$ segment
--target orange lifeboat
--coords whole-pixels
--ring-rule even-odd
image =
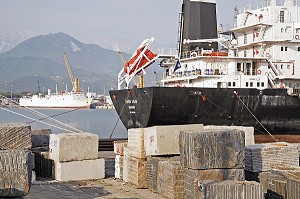
[[[143,50],[145,49],[144,45],[143,47],[139,48],[128,62],[125,63],[124,68],[124,72],[128,74],[132,74],[135,71],[140,69],[141,70],[137,73],[141,72],[142,67],[144,69],[150,65],[150,64],[157,55],[149,50],[150,49]],[[147,65],[146,66],[146,67],[143,66]]]

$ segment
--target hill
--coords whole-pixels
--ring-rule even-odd
[[[58,85],[59,90],[64,90],[67,83],[70,91],[71,84],[62,53],[66,52],[74,77],[78,77],[81,81],[82,88],[86,90],[89,88],[98,93],[103,93],[103,90],[107,90],[117,87],[117,76],[123,64],[117,52],[103,48],[97,45],[91,44],[85,44],[70,36],[64,33],[56,33],[54,34],[42,35],[31,38],[21,43],[11,50],[0,54],[0,92],[10,91],[11,89],[15,92],[38,92],[37,80],[42,88],[50,88],[55,89],[55,85]],[[149,77],[153,78],[153,73],[154,69],[149,69]],[[131,55],[124,53],[122,54],[128,59]]]

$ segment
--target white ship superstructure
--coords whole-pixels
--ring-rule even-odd
[[[297,2],[293,0],[286,0],[278,4],[275,0],[270,1],[264,1],[256,5],[250,5],[238,11],[236,18],[236,23],[231,30],[221,32],[219,38],[215,39],[209,39],[193,40],[185,39],[181,52],[178,57],[170,58],[162,61],[161,66],[165,68],[166,72],[162,81],[163,85],[167,87],[194,87],[217,88],[255,88],[259,89],[272,88],[288,88],[290,93],[294,93],[298,91],[300,80],[300,11]],[[220,50],[211,48],[205,48],[198,47],[204,44],[209,46],[217,42]],[[193,44],[192,48],[186,47]]]
[[[85,92],[67,92],[53,93],[52,94],[50,90],[48,90],[48,94],[44,96],[43,94],[35,95],[34,95],[30,97],[23,96],[25,97],[20,98],[20,103],[19,101],[20,106],[25,107],[48,108],[89,108],[92,101],[92,98],[88,98]]]

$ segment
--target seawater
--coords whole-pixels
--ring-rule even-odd
[[[63,123],[71,126],[84,132],[88,132],[97,134],[101,138],[109,138],[116,124],[116,127],[113,133],[112,138],[127,138],[127,131],[124,126],[120,120],[118,120],[118,115],[114,109],[50,109],[33,109],[48,116],[53,116],[53,118]],[[52,133],[57,133],[68,132],[63,129],[48,125],[51,124],[58,126],[57,123],[53,123],[46,119],[42,119],[43,117],[37,115],[29,112],[28,110],[21,108],[4,108],[0,107],[0,123],[22,122],[30,125],[32,130],[39,129],[51,129]],[[41,123],[34,120],[39,120],[48,124]],[[23,117],[26,116],[27,118]]]

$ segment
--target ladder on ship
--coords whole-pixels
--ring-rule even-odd
[[[262,27],[260,29],[259,34],[258,41],[262,41],[263,40],[266,33],[267,27],[266,25],[262,25]]]

